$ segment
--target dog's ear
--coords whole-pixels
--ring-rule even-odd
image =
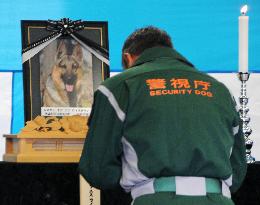
[[[56,60],[60,60],[67,52],[66,44],[65,44],[64,40],[61,40],[58,47],[57,51]]]
[[[77,43],[74,48],[73,50],[73,54],[72,54],[76,59],[76,60],[82,64],[83,62],[83,53],[81,45],[78,43]]]

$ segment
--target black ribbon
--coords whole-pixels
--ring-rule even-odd
[[[104,48],[98,44],[91,40],[77,33],[74,33],[73,35],[83,42],[90,47],[98,52],[104,57],[108,59],[109,58],[109,54],[108,50]]]
[[[64,36],[72,34],[77,38],[82,41],[82,42],[96,51],[104,57],[108,59],[109,55],[108,50],[91,40],[86,38],[79,34],[77,32],[84,29],[84,24],[85,23],[80,20],[73,21],[68,18],[61,18],[63,19],[57,21],[53,20],[48,20],[46,29],[52,32],[51,34],[37,41],[30,44],[25,48],[22,50],[22,54],[38,46],[55,37],[60,34]]]
[[[42,38],[37,41],[30,44],[28,44],[28,46],[26,48],[22,49],[22,53],[24,53],[40,45],[41,44],[42,44],[51,39],[57,36],[58,34],[59,36],[59,32],[54,32],[52,33],[46,37]]]
[[[84,22],[83,22],[80,20],[73,21],[68,18],[64,18],[58,21],[50,20],[48,20],[48,24],[46,29],[49,31],[58,32],[62,34],[63,35],[71,34],[77,31],[84,29]]]

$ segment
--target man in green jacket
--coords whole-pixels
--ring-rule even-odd
[[[131,193],[134,205],[188,205],[192,204],[215,205],[223,205],[234,204],[230,198],[230,191],[235,192],[241,184],[245,176],[246,168],[244,139],[242,134],[240,120],[234,100],[229,91],[224,85],[208,75],[199,71],[173,48],[170,38],[166,32],[150,26],[145,28],[138,29],[128,37],[124,44],[122,54],[123,65],[127,70],[103,82],[95,92],[93,108],[88,124],[89,129],[79,166],[80,172],[91,185],[100,189],[111,189],[120,185],[126,191]]]

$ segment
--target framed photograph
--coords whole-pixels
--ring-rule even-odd
[[[62,35],[53,41],[39,52],[23,64],[24,93],[25,115],[25,121],[33,120],[37,115],[50,116],[62,116],[78,114],[83,115],[89,115],[93,100],[93,93],[101,82],[109,76],[109,67],[94,55],[80,43],[69,35]],[[29,21],[21,20],[22,34],[22,45],[23,49],[29,45],[53,33],[47,29],[48,21]],[[82,22],[84,27],[83,29],[76,31],[78,35],[82,36],[108,50],[108,33],[107,22]]]

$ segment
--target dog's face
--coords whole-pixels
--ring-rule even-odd
[[[74,45],[70,42],[69,44],[62,40],[59,45],[58,48],[56,59],[56,66],[60,68],[60,77],[62,80],[65,86],[66,91],[69,93],[75,92],[77,82],[79,78],[82,73],[83,56],[83,52],[81,47],[78,43]]]

